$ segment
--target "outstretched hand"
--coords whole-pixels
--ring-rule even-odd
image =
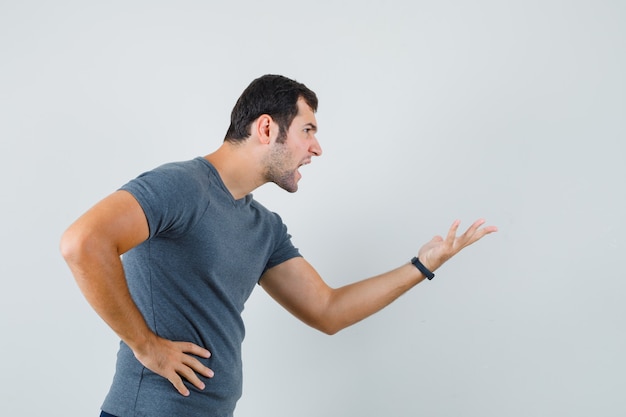
[[[434,271],[449,259],[466,247],[474,243],[486,235],[497,231],[497,227],[493,226],[482,227],[486,220],[481,219],[476,221],[461,235],[457,237],[457,232],[460,224],[460,220],[456,220],[450,228],[446,237],[436,236],[429,242],[420,248],[418,255],[420,260],[430,271]]]
[[[183,379],[188,381],[197,388],[201,390],[205,388],[205,384],[200,379],[197,374],[210,378],[214,375],[213,371],[204,365],[196,358],[193,355],[204,358],[210,358],[210,352],[199,346],[189,342],[175,342],[159,337],[155,335],[143,348],[141,352],[134,351],[136,358],[147,368],[165,378],[169,380],[179,393],[184,396],[188,396],[190,392],[183,382]]]

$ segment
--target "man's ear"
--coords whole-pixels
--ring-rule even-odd
[[[274,126],[275,124],[272,118],[268,114],[263,114],[257,119],[253,125],[260,142],[264,144],[269,144],[274,133],[273,131],[275,128]]]

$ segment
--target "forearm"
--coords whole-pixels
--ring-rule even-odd
[[[273,298],[294,315],[310,326],[328,334],[333,334],[381,310],[424,279],[419,270],[409,263],[385,273],[335,289],[328,286],[311,265],[303,258],[294,258],[267,271],[259,283]]]
[[[81,291],[88,302],[96,312],[111,328],[118,336],[134,350],[145,344],[150,337],[154,336],[132,298],[129,291],[120,257],[116,250],[101,243],[92,244],[72,245],[66,249],[63,254]]]
[[[400,267],[385,273],[332,290],[329,295],[327,304],[321,319],[326,333],[333,334],[368,317],[386,307],[425,278],[414,266],[409,263]]]
[[[180,394],[187,396],[191,393],[183,382],[183,378],[202,391],[206,385],[199,379],[198,374],[210,378],[214,376],[213,371],[200,362],[197,357],[206,358],[210,357],[210,352],[204,348],[189,342],[179,341],[170,341],[159,337],[151,331],[133,300],[127,286],[123,268],[119,255],[108,251],[96,251],[97,255],[91,255],[89,251],[69,252],[64,255],[84,296],[94,309],[102,318],[132,350],[140,364],[169,380]]]

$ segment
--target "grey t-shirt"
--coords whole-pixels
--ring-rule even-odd
[[[192,342],[208,349],[212,354],[210,359],[197,358],[216,372],[212,380],[200,376],[207,386],[201,391],[186,383],[191,392],[189,397],[182,397],[168,380],[143,367],[126,344],[121,341],[113,383],[102,407],[104,411],[122,417],[189,417],[193,416],[220,417],[231,416],[242,389],[241,345],[245,331],[241,315],[245,302],[265,270],[299,255],[280,217],[255,201],[251,194],[236,201],[223,183],[216,169],[202,157],[190,161],[167,164],[143,174],[122,187],[136,198],[145,212],[150,231],[149,239],[122,256],[129,289],[135,302],[152,330],[160,336],[171,340]]]

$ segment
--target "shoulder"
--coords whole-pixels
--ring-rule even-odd
[[[150,236],[165,232],[172,233],[183,233],[203,215],[210,203],[211,197],[208,192],[207,182],[209,178],[208,168],[202,166],[201,161],[191,160],[189,161],[167,163],[143,173],[120,188],[132,194],[143,210],[150,226]]]
[[[155,168],[140,175],[139,178],[146,176],[153,175],[169,177],[178,177],[190,179],[194,178],[197,179],[206,179],[210,171],[209,166],[204,163],[201,158],[196,158],[191,160],[166,163]]]
[[[129,188],[147,186],[153,189],[164,189],[175,194],[192,192],[194,188],[201,189],[208,179],[210,170],[197,159],[187,161],[172,162],[161,165],[151,170],[144,172],[125,186]]]

